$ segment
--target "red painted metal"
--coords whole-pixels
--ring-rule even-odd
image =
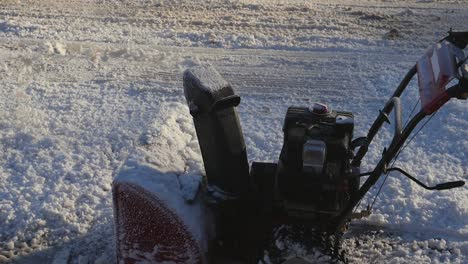
[[[117,263],[133,264],[136,263],[204,263],[204,253],[200,244],[189,231],[181,218],[172,209],[167,207],[164,202],[158,196],[133,183],[115,181],[113,187],[113,192],[115,223],[115,232],[117,244]]]

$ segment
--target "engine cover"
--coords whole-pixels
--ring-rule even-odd
[[[318,212],[333,214],[340,210],[349,197],[349,184],[345,176],[350,167],[350,159],[352,155],[350,147],[354,126],[354,115],[349,112],[329,110],[323,104],[316,104],[312,108],[302,107],[290,107],[287,112],[283,126],[284,141],[279,163],[275,186],[275,200],[291,215],[308,218]]]

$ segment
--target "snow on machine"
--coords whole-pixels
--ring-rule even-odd
[[[408,139],[419,123],[437,111],[452,98],[468,99],[468,65],[464,50],[468,43],[468,32],[450,32],[447,37],[431,47],[410,70],[382,109],[365,137],[353,138],[354,117],[352,112],[332,110],[326,105],[317,103],[310,107],[288,107],[283,127],[284,141],[278,163],[253,162],[249,169],[243,135],[235,107],[240,103],[240,98],[214,68],[199,66],[185,71],[183,78],[185,96],[196,130],[206,174],[204,186],[190,200],[178,197],[177,187],[167,179],[154,179],[151,185],[144,180],[152,177],[149,170],[141,169],[116,177],[113,186],[117,255],[119,263],[258,263],[271,236],[272,227],[277,224],[297,224],[312,228],[321,234],[334,239],[332,252],[337,253],[340,235],[352,219],[368,216],[371,208],[358,212],[354,211],[361,200],[382,175],[396,170],[427,190],[445,190],[463,186],[463,181],[441,183],[434,186],[427,186],[402,169],[391,165],[412,138]],[[390,145],[384,151],[380,160],[370,172],[360,172],[360,166],[370,144],[385,122],[390,123],[389,115],[394,112],[394,135]],[[400,96],[416,74],[418,81],[421,109],[403,124]],[[361,184],[360,179],[365,176],[366,180]]]

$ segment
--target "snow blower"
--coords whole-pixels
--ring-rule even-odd
[[[183,78],[185,95],[194,123],[205,167],[206,183],[194,200],[185,203],[181,197],[167,197],[174,185],[167,184],[165,193],[158,192],[158,188],[145,184],[144,177],[151,177],[150,171],[142,170],[114,179],[113,190],[118,263],[259,263],[274,224],[299,224],[336,239],[345,230],[352,219],[368,216],[371,212],[371,208],[358,212],[354,212],[360,201],[381,176],[395,170],[427,190],[444,190],[464,186],[463,181],[441,183],[434,186],[427,186],[409,173],[398,167],[392,167],[394,161],[405,146],[417,133],[412,133],[422,121],[433,114],[452,98],[468,99],[468,67],[464,50],[468,43],[468,32],[450,32],[447,37],[431,47],[417,63],[411,68],[378,115],[365,137],[353,138],[354,117],[352,112],[332,110],[325,104],[316,103],[310,107],[288,107],[283,128],[284,140],[278,163],[253,162],[250,169],[243,136],[236,109],[240,102],[231,85],[212,67],[196,67],[185,72]],[[393,139],[372,171],[361,173],[360,168],[361,162],[374,138],[385,123],[391,123],[389,115],[394,112],[394,134]],[[416,74],[418,81],[421,109],[406,122],[402,122],[402,106],[400,97],[410,81]],[[178,204],[177,208],[171,207],[176,199]],[[361,177],[368,178],[361,184]],[[185,212],[196,212],[191,215]]]

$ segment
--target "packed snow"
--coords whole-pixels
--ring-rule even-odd
[[[380,109],[406,72],[432,43],[443,37],[449,29],[468,31],[468,6],[466,1],[423,1],[345,0],[291,1],[264,0],[162,1],[158,0],[34,1],[0,1],[0,263],[113,263],[115,255],[111,186],[113,178],[128,164],[153,166],[163,173],[181,175],[183,192],[189,200],[203,172],[203,166],[190,115],[183,96],[182,73],[187,67],[211,64],[231,83],[243,100],[238,108],[250,161],[276,161],[282,144],[282,122],[288,105],[309,105],[316,101],[325,102],[335,109],[355,112],[356,136],[364,135]],[[343,242],[352,263],[386,262],[401,263],[468,263],[468,187],[440,192],[426,191],[398,174],[392,172],[378,197],[371,217],[354,222]],[[401,154],[396,164],[417,175],[420,180],[430,185],[447,181],[468,180],[468,102],[453,100],[444,107]],[[394,133],[390,126],[374,142],[363,164],[363,171],[371,170]],[[299,255],[312,260],[324,260],[315,250],[304,248],[299,241],[282,241],[289,244],[291,256]],[[402,102],[404,107],[403,118],[407,117],[419,94],[414,81]],[[378,190],[379,182],[362,203],[363,207],[371,202]]]

